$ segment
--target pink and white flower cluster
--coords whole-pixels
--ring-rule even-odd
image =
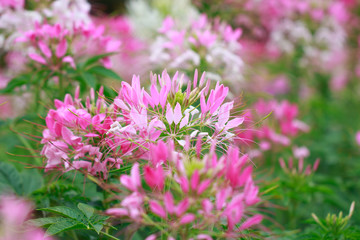
[[[106,178],[108,170],[114,167],[119,168],[124,160],[134,160],[147,153],[151,144],[162,139],[166,141],[172,138],[177,146],[185,147],[187,141],[193,142],[197,140],[204,140],[208,144],[212,142],[218,142],[219,146],[231,142],[234,136],[234,131],[245,120],[241,116],[231,117],[231,111],[233,107],[233,102],[225,102],[229,89],[218,83],[214,89],[210,89],[210,81],[205,79],[205,72],[199,80],[197,70],[193,79],[184,84],[184,78],[176,73],[171,79],[165,70],[161,75],[152,74],[150,92],[141,87],[139,77],[134,76],[131,85],[123,81],[118,95],[112,102],[107,103],[102,94],[102,90],[99,91],[99,97],[95,102],[95,94],[93,90],[83,106],[79,97],[79,89],[75,95],[75,100],[68,94],[63,101],[55,100],[55,109],[51,109],[46,118],[46,128],[43,133],[42,141],[44,145],[42,153],[47,159],[46,169],[59,168],[65,170],[82,169],[94,175],[101,173]]]
[[[333,75],[332,84],[335,89],[341,88],[346,82],[346,70],[344,69],[347,62],[347,48],[346,44],[347,38],[346,28],[350,17],[350,12],[345,1],[337,0],[326,1],[302,0],[289,1],[283,0],[267,0],[258,1],[248,0],[244,6],[247,11],[239,15],[237,19],[241,26],[246,26],[253,31],[257,32],[258,37],[263,44],[269,56],[286,57],[292,57],[301,53],[299,65],[306,71],[329,72]]]
[[[236,81],[242,80],[242,72],[243,62],[240,56],[241,46],[238,41],[242,33],[241,29],[232,29],[232,27],[223,23],[217,22],[212,23],[207,19],[206,15],[201,15],[199,18],[192,22],[192,24],[186,28],[181,28],[178,23],[170,17],[165,18],[162,26],[158,31],[159,33],[157,38],[151,47],[151,51],[150,60],[154,66],[159,68],[178,69],[186,73],[190,72],[195,68],[202,68],[207,70],[209,78],[219,81],[219,80]]]
[[[119,207],[107,209],[107,214],[120,218],[130,219],[143,225],[161,226],[161,232],[151,235],[146,239],[155,239],[160,234],[164,235],[171,239],[175,236],[185,236],[189,239],[212,239],[218,237],[235,238],[243,235],[243,230],[261,222],[262,218],[260,214],[250,214],[248,208],[259,202],[258,189],[252,178],[252,166],[248,164],[248,155],[240,156],[239,150],[231,146],[222,157],[218,158],[215,152],[215,145],[212,145],[210,152],[201,157],[201,146],[196,148],[196,154],[191,154],[191,149],[187,148],[180,153],[176,151],[171,141],[166,144],[161,141],[151,145],[148,161],[141,167],[139,163],[134,164],[129,175],[120,176],[121,188],[129,194],[119,197],[121,201]],[[216,229],[221,230],[217,233]]]

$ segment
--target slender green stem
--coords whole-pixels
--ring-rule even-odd
[[[71,234],[73,238],[73,240],[78,240],[78,238],[74,230],[73,231],[72,229]]]
[[[64,88],[63,83],[64,85],[63,80],[63,76],[61,72],[59,75],[59,83],[60,97],[63,97],[64,93]]]
[[[101,231],[102,234],[110,238],[110,239],[119,240],[120,240],[120,239],[113,236],[105,232]]]

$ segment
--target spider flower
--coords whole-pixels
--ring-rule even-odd
[[[210,90],[210,81],[205,78],[205,72],[198,80],[198,73],[196,69],[193,80],[185,82],[185,78],[177,73],[171,78],[165,70],[161,75],[151,75],[151,84],[149,93],[140,87],[140,81],[139,77],[134,76],[131,85],[123,81],[118,97],[114,100],[115,110],[124,117],[124,124],[120,123],[115,123],[110,130],[109,133],[115,140],[130,137],[141,145],[147,148],[150,143],[158,139],[171,138],[184,147],[185,136],[189,136],[192,139],[200,137],[209,141],[217,139],[221,142],[226,142],[234,137],[232,130],[238,127],[244,120],[242,116],[235,117],[231,117],[231,111],[233,108],[233,101],[224,103],[229,91],[228,87],[218,84],[214,88]]]
[[[106,150],[102,150],[105,141],[106,133],[113,121],[110,116],[112,112],[112,106],[107,106],[102,93],[102,88],[99,92],[99,99],[95,100],[95,94],[93,90],[91,92],[91,98],[87,97],[85,107],[79,98],[79,87],[77,88],[74,100],[70,95],[65,95],[65,101],[55,100],[55,105],[56,109],[51,109],[46,118],[46,128],[43,132],[43,138],[41,142],[44,145],[41,153],[46,159],[46,164],[45,169],[48,170],[56,168],[66,171],[73,169],[84,169],[94,175],[102,173],[105,179],[107,176],[107,164],[118,167],[122,161],[118,156],[114,158],[107,155]]]
[[[146,225],[162,224],[164,232],[153,235],[153,239],[160,234],[165,234],[169,236],[184,236],[188,239],[212,239],[212,236],[234,238],[243,234],[243,230],[247,229],[261,222],[263,216],[251,212],[250,207],[259,202],[258,189],[252,178],[252,166],[248,164],[248,155],[240,156],[239,150],[234,147],[230,147],[224,156],[218,158],[213,149],[207,154],[200,158],[191,154],[175,152],[173,143],[169,142],[167,151],[164,151],[164,143],[160,142],[156,145],[152,145],[152,149],[157,153],[151,156],[148,163],[142,167],[137,163],[132,167],[130,175],[121,175],[120,180],[121,186],[127,194],[120,197],[121,201],[118,207],[108,209],[107,213],[117,218],[123,218]],[[222,236],[217,235],[216,229],[223,229]],[[156,164],[161,154],[162,164]],[[145,174],[141,177],[141,168]],[[196,231],[189,231],[189,229],[196,229]],[[205,236],[208,238],[200,238]]]
[[[42,142],[44,146],[41,154],[46,157],[46,170],[57,168],[65,171],[73,169],[82,169],[94,175],[101,175],[106,179],[109,168],[119,168],[124,160],[134,161],[143,155],[149,155],[151,151],[151,144],[162,139],[166,140],[171,139],[175,141],[177,147],[189,149],[194,142],[204,141],[204,145],[216,141],[221,146],[227,146],[235,136],[233,132],[244,120],[241,116],[231,117],[233,102],[224,102],[228,92],[228,88],[218,84],[215,88],[210,90],[209,82],[203,73],[199,81],[197,70],[193,80],[184,84],[184,78],[175,74],[172,79],[165,71],[160,75],[151,75],[151,85],[149,93],[140,87],[140,77],[134,76],[131,85],[123,81],[118,96],[112,101],[106,102],[101,89],[97,100],[95,102],[95,92],[91,90],[91,97],[86,99],[85,106],[80,101],[78,88],[74,99],[68,94],[63,102],[55,99],[55,109],[50,110],[46,118],[46,128],[43,132]],[[148,174],[153,174],[149,168]]]

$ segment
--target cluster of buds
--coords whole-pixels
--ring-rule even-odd
[[[338,216],[336,214],[332,214],[328,213],[327,217],[324,219],[320,219],[313,213],[312,212],[312,216],[315,221],[322,229],[327,235],[332,235],[335,237],[339,236],[343,232],[348,228],[349,221],[353,215],[355,206],[355,202],[351,202],[353,203],[350,206],[349,213],[347,216],[343,216],[343,212],[340,212]]]
[[[308,176],[317,170],[318,167],[320,162],[320,159],[317,159],[313,165],[314,166],[308,165],[307,165],[305,169],[304,165],[304,158],[299,158],[298,160],[298,164],[296,167],[293,161],[293,158],[289,158],[288,165],[288,167],[286,164],[283,158],[280,158],[279,161],[281,167],[285,173],[289,175],[304,176]]]
[[[260,214],[251,215],[248,208],[259,202],[258,189],[252,178],[252,166],[248,164],[248,155],[241,156],[237,148],[230,146],[225,155],[219,158],[215,155],[215,143],[207,154],[201,156],[201,145],[194,154],[188,147],[180,153],[175,150],[174,145],[171,141],[166,144],[160,141],[156,144],[151,144],[150,153],[144,165],[137,163],[133,165],[130,175],[124,175],[120,176],[121,189],[129,194],[119,197],[121,201],[118,207],[108,209],[107,214],[123,219],[129,219],[146,226],[158,226],[161,231],[148,237],[147,239],[155,239],[159,235],[174,239],[173,236],[185,236],[189,239],[212,239],[212,237],[221,238],[235,238],[244,235],[244,230],[261,222],[262,218]]]
[[[206,144],[217,142],[219,146],[228,144],[235,136],[233,132],[244,121],[244,117],[231,117],[230,112],[233,107],[233,102],[224,102],[228,92],[228,88],[218,84],[210,91],[210,83],[203,74],[198,82],[198,72],[196,70],[193,82],[188,81],[186,86],[183,86],[184,77],[179,77],[176,72],[172,80],[165,70],[161,76],[151,75],[150,94],[140,87],[140,77],[134,76],[131,85],[123,81],[119,94],[111,103],[106,103],[101,90],[99,92],[99,98],[95,102],[95,94],[93,90],[91,96],[87,99],[84,107],[79,98],[79,89],[75,95],[75,101],[70,95],[66,95],[64,103],[55,99],[56,109],[50,110],[46,118],[46,128],[43,133],[42,143],[45,144],[42,153],[47,159],[46,169],[65,167],[65,170],[76,169],[86,169],[92,174],[102,173],[107,177],[107,169],[114,166],[118,168],[125,159],[137,159],[144,154],[148,153],[151,144],[159,140],[173,139],[176,145],[182,148],[187,147],[189,141],[190,145],[196,141],[204,140]],[[185,87],[185,92],[181,91]]]
[[[233,30],[229,25],[218,23],[211,25],[205,14],[196,19],[188,28],[183,29],[177,26],[176,22],[170,17],[165,18],[162,26],[159,30],[159,35],[152,46],[151,51],[150,61],[156,65],[162,67],[166,66],[167,69],[179,69],[187,73],[195,68],[206,68],[209,73],[209,78],[217,80],[241,80],[243,62],[239,55],[241,47],[238,41],[242,33],[240,29]]]

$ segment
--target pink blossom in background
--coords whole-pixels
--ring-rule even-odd
[[[356,141],[359,146],[360,144],[360,131],[356,133]]]
[[[348,75],[346,72],[340,72],[332,76],[330,84],[331,89],[335,91],[339,91],[345,88],[348,81],[349,80]]]
[[[118,16],[116,17],[110,17],[94,18],[92,19],[96,26],[104,26],[106,35],[110,36],[114,39],[118,39],[121,43],[120,48],[120,53],[110,57],[113,64],[113,70],[114,70],[127,81],[130,82],[133,74],[139,75],[141,76],[148,71],[149,67],[148,57],[145,55],[145,51],[147,44],[143,41],[135,36],[134,31],[127,17],[123,16]]]
[[[0,197],[0,216],[1,220],[0,225],[0,239],[5,240],[17,240],[21,239],[32,240],[51,240],[52,238],[45,235],[43,230],[30,225],[25,222],[30,219],[31,214],[33,210],[32,204],[25,200],[16,197],[11,195],[4,195]]]
[[[310,154],[310,153],[307,147],[304,146],[300,147],[295,147],[297,146],[293,147],[293,153],[294,157],[299,159],[301,158],[305,158],[309,156]]]
[[[252,138],[256,143],[258,140],[258,145],[260,152],[255,149],[253,153],[258,156],[262,155],[259,153],[270,150],[274,151],[275,146],[281,146],[286,147],[291,145],[293,139],[302,132],[309,132],[309,126],[298,119],[298,108],[296,104],[292,104],[285,100],[280,102],[274,100],[268,101],[261,99],[254,104],[255,112],[262,117],[268,116],[266,120],[262,120],[262,126],[257,129],[253,129],[246,131],[252,133]],[[296,149],[296,153],[300,156],[305,155],[305,149]],[[240,132],[239,137],[243,135]],[[252,119],[254,119],[255,113]]]
[[[25,0],[1,0],[0,5],[2,7],[8,7],[19,8],[23,8],[25,4]]]

